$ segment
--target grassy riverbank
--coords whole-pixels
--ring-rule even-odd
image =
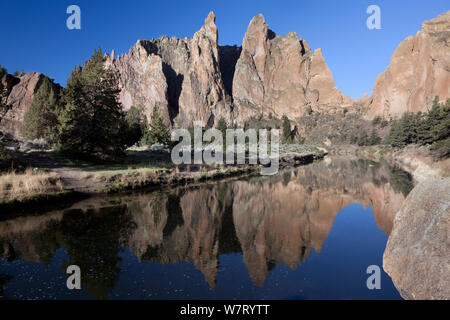
[[[42,201],[47,202],[66,197],[70,194],[92,195],[97,194],[106,194],[143,189],[156,189],[169,186],[194,184],[225,179],[233,177],[241,177],[260,174],[261,165],[227,165],[223,164],[209,165],[184,165],[176,166],[172,163],[169,152],[149,150],[135,150],[127,150],[127,156],[122,161],[113,163],[97,163],[80,160],[76,161],[68,159],[61,154],[53,151],[46,152],[29,150],[26,154],[22,154],[21,158],[28,166],[27,170],[18,171],[10,170],[0,175],[0,208],[12,209],[28,204],[36,204]],[[283,145],[280,149],[280,168],[293,167],[310,163],[316,160],[323,158],[326,152],[313,146],[297,145]]]

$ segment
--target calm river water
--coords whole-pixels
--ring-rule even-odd
[[[393,219],[413,185],[410,175],[397,168],[367,160],[339,158],[330,158],[310,165],[282,172],[275,176],[214,183],[198,187],[177,188],[162,192],[140,193],[87,199],[70,205],[66,208],[0,221],[0,298],[7,299],[401,299],[389,276],[382,270],[382,255],[393,223]],[[66,285],[68,265],[78,265],[81,270],[81,290],[69,290]],[[365,282],[369,276],[366,272],[369,265],[378,265],[381,269],[381,290],[369,290]]]

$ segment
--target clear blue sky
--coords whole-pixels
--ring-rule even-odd
[[[82,64],[99,45],[109,53],[113,48],[119,53],[125,53],[139,39],[157,38],[163,35],[182,37],[191,37],[201,26],[210,10],[216,13],[220,44],[235,44],[240,45],[249,22],[255,14],[262,13],[271,29],[281,36],[293,30],[309,43],[312,49],[321,48],[339,89],[354,98],[362,96],[364,92],[371,94],[376,77],[388,66],[390,58],[398,44],[409,35],[414,35],[421,27],[421,23],[450,9],[450,0],[371,0],[321,1],[281,0],[277,1],[253,0],[200,1],[112,0],[49,0],[35,1],[15,0],[0,2],[0,64],[12,72],[18,70],[42,72],[64,85],[74,66]],[[66,25],[66,8],[72,4],[80,5],[81,10],[82,30],[67,30]],[[381,9],[381,30],[367,30],[366,25],[366,7],[376,3]]]

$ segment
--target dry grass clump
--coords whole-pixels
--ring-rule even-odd
[[[9,200],[17,200],[44,194],[51,192],[63,191],[63,185],[61,180],[56,173],[52,173],[42,172],[28,167],[24,173],[18,173],[13,170],[7,173],[0,175],[0,201]]]

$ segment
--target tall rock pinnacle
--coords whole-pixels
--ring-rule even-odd
[[[268,116],[272,114],[278,117],[285,115],[292,119],[296,119],[321,106],[336,106],[351,102],[351,99],[343,95],[336,87],[330,71],[323,58],[320,50],[313,54],[305,40],[299,39],[296,33],[292,32],[284,36],[278,36],[268,28],[263,16],[259,14],[252,19],[243,40],[242,53],[236,65],[236,69],[233,81],[233,97],[236,108],[237,121],[241,122],[250,117]]]
[[[159,106],[168,125],[187,127],[195,121],[200,121],[205,125],[214,123],[216,117],[222,116],[231,122],[231,109],[230,104],[225,102],[226,95],[219,68],[218,37],[218,31],[215,22],[215,15],[212,11],[207,17],[204,24],[199,31],[195,33],[192,39],[182,39],[163,37],[151,41],[145,40],[138,41],[129,54],[115,60],[110,56],[107,65],[117,71],[120,75],[120,85],[122,89],[120,99],[126,109],[139,105],[143,106],[148,118],[155,106]]]

